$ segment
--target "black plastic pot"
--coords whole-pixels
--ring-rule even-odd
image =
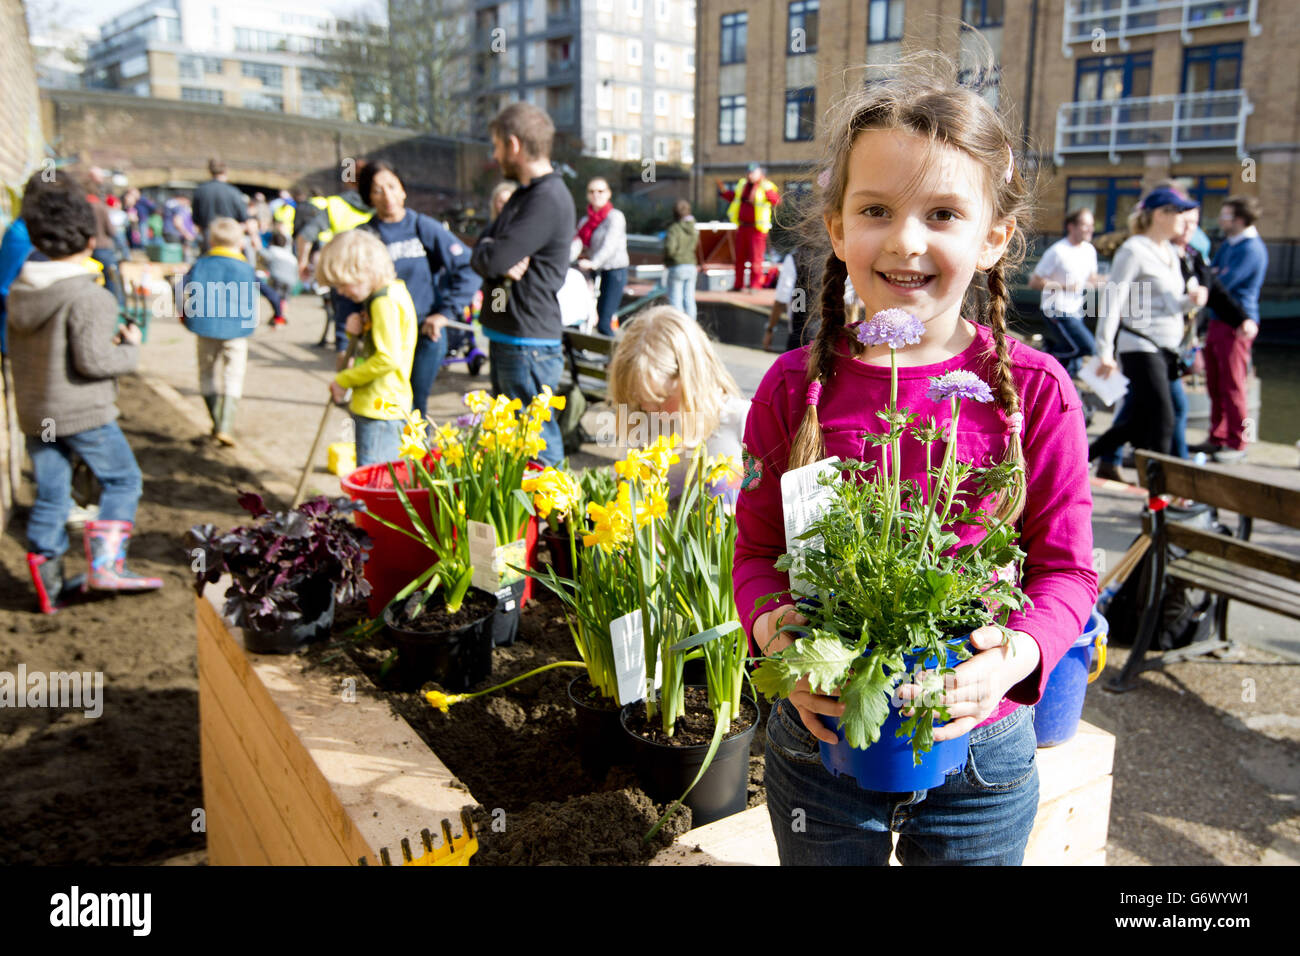
[[[541,536],[542,540],[546,543],[550,556],[550,563],[557,575],[563,578],[573,579],[574,571],[569,539],[567,533],[561,534],[548,528]],[[582,547],[579,539],[578,546]]]
[[[584,770],[595,779],[602,779],[612,765],[631,762],[631,749],[629,735],[625,733],[620,723],[620,711],[617,707],[607,708],[597,706],[589,702],[587,695],[576,689],[581,681],[590,689],[591,685],[585,674],[581,674],[570,682],[567,690],[569,698],[575,709],[578,735],[578,745],[580,762]]]
[[[387,635],[399,651],[395,679],[402,689],[415,689],[427,681],[435,681],[448,691],[461,692],[488,678],[491,673],[492,625],[499,603],[494,594],[471,588],[471,592],[486,596],[492,603],[492,609],[482,616],[451,631],[439,632],[415,631],[395,624],[393,607],[385,608],[384,615]]]
[[[496,647],[511,646],[515,643],[518,634],[521,610],[521,601],[527,579],[521,579],[495,592],[499,603],[496,611],[491,620],[491,635],[492,645]]]
[[[276,631],[261,631],[246,627],[243,632],[245,650],[251,653],[268,654],[284,654],[293,653],[305,643],[327,637],[332,629],[335,608],[332,584],[326,576],[304,582],[299,590],[301,618]]]
[[[743,697],[742,712],[752,714],[752,723],[746,730],[721,742],[707,771],[683,801],[692,811],[693,827],[698,827],[744,810],[747,802],[750,748],[759,722],[758,708],[750,698]],[[662,744],[646,739],[630,729],[628,723],[633,705],[621,709],[620,718],[622,728],[632,747],[639,778],[644,790],[655,802],[668,803],[676,801],[696,777],[708,751],[708,744],[678,747]]]

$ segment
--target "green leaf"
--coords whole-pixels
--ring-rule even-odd
[[[674,653],[678,653],[703,644],[733,632],[741,626],[738,621],[728,621],[669,646],[668,651]]]
[[[798,639],[789,647],[775,655],[764,659],[754,673],[754,686],[771,699],[789,696],[801,678],[807,676],[813,692],[830,693],[836,688],[846,672],[858,655],[857,650],[844,644],[837,636],[820,635],[814,637]]]
[[[841,718],[846,740],[851,746],[862,749],[879,740],[881,728],[889,715],[891,690],[893,683],[878,664],[874,667],[868,666],[861,667],[849,680],[842,689],[840,699],[845,706],[845,713]]]

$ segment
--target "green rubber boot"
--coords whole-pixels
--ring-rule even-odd
[[[218,430],[218,423],[219,413],[218,409],[220,397],[214,394],[210,395],[206,394],[202,396],[212,421],[213,425],[211,434],[215,434]]]
[[[219,396],[218,401],[218,415],[216,432],[214,437],[220,443],[227,446],[232,446],[236,443],[233,437],[233,427],[237,411],[238,399],[231,396]]]

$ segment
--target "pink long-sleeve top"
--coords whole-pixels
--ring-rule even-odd
[[[1097,595],[1097,575],[1092,564],[1091,500],[1085,426],[1079,396],[1058,362],[1041,353],[1011,340],[1010,361],[1021,398],[1027,485],[1025,508],[1019,523],[1020,546],[1026,553],[1019,582],[1034,606],[1010,615],[1007,626],[1031,635],[1042,651],[1037,671],[1010,690],[985,723],[1001,719],[1021,704],[1037,704],[1053,667],[1083,632]],[[805,412],[807,347],[783,354],[768,371],[752,402],[744,439],[745,477],[737,505],[738,533],[734,571],[734,593],[741,621],[752,641],[754,619],[789,598],[755,604],[766,595],[789,590],[788,574],[772,567],[785,548],[780,485],[792,441]],[[831,382],[822,392],[818,409],[827,456],[880,461],[880,448],[865,441],[866,433],[886,431],[876,412],[888,406],[890,368],[867,365],[844,354],[837,357]],[[927,398],[931,378],[956,369],[968,369],[990,382],[994,359],[990,330],[979,326],[975,341],[960,354],[940,364],[899,369],[898,405],[945,426],[950,418],[949,404]],[[983,466],[1002,460],[1010,435],[997,403],[963,402],[959,418],[956,457]],[[902,476],[918,479],[925,471],[924,445],[905,434],[901,447]],[[978,526],[956,525],[961,545],[975,542],[982,531]],[[945,444],[941,441],[931,450],[934,463],[940,462]]]

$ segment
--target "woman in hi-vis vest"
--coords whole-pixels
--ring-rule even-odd
[[[719,196],[729,201],[728,217],[737,227],[735,242],[735,277],[733,291],[742,291],[745,287],[745,265],[750,264],[749,288],[754,289],[763,288],[763,266],[767,234],[771,228],[773,207],[780,203],[780,196],[774,183],[764,177],[762,165],[752,161],[748,166],[746,177],[729,188],[718,180]]]

